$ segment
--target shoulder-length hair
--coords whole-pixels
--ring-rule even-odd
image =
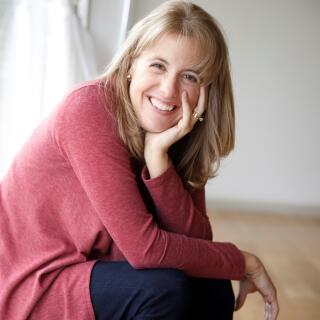
[[[216,176],[220,165],[221,158],[227,155],[234,148],[235,134],[234,104],[231,79],[230,75],[228,51],[222,32],[216,20],[199,6],[186,1],[167,1],[161,5],[144,18],[134,25],[121,49],[111,62],[102,76],[106,84],[111,83],[115,97],[115,115],[118,126],[119,136],[128,147],[134,157],[143,161],[144,147],[144,130],[140,128],[129,97],[129,85],[127,77],[133,61],[145,49],[167,34],[176,34],[182,37],[190,37],[201,50],[202,54],[196,67],[201,79],[201,83],[207,86],[207,108],[205,114],[205,121],[197,123],[190,133],[170,147],[169,154],[175,167],[187,187],[196,188],[203,187],[209,178]]]

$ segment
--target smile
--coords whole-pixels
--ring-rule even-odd
[[[153,97],[149,97],[149,100],[153,106],[157,109],[161,111],[165,111],[169,112],[175,109],[176,107],[176,105],[169,105],[165,104],[161,101]]]

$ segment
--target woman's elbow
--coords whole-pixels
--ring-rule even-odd
[[[151,260],[149,259],[145,259],[145,257],[136,257],[134,258],[128,259],[128,263],[135,269],[149,269],[158,267],[158,265]]]

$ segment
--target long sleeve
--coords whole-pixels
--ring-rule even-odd
[[[110,113],[106,111],[107,106],[103,104],[100,91],[97,85],[89,85],[77,90],[67,97],[57,112],[54,128],[52,134],[62,155],[71,166],[84,191],[105,228],[130,264],[136,268],[175,268],[184,270],[189,276],[215,278],[240,279],[244,273],[244,259],[241,253],[232,243],[214,243],[208,240],[192,238],[185,235],[173,233],[160,229],[155,222],[152,215],[147,210],[137,186],[135,175],[132,170],[130,162],[131,157],[128,150],[119,139],[116,133],[115,123]]]
[[[195,238],[200,238],[208,240],[212,240],[212,231],[209,219],[206,213],[205,198],[205,189],[195,190],[192,194],[184,188],[181,178],[177,174],[173,165],[171,165],[163,174],[150,180],[146,165],[142,171],[142,178],[152,198],[155,205],[158,223],[160,227],[167,231],[186,235]]]

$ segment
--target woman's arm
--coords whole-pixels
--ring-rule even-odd
[[[172,232],[186,235],[195,238],[200,238],[208,240],[212,240],[212,231],[209,219],[206,213],[205,194],[204,188],[190,192],[184,188],[182,181],[172,164],[170,164],[166,171],[156,178],[150,179],[149,176],[147,167],[144,167],[142,174],[142,178],[153,200],[156,209],[157,221],[160,227],[165,230]]]
[[[189,104],[187,95],[184,91],[181,97],[183,113],[182,117],[176,125],[161,133],[146,133],[144,154],[146,165],[142,173],[142,178],[155,204],[158,221],[161,228],[173,232],[186,235],[191,237],[212,240],[212,229],[206,211],[204,189],[199,191],[195,191],[193,195],[185,189],[181,180],[170,161],[168,154],[170,146],[190,132],[197,121],[192,115],[192,111]],[[198,104],[195,110],[201,115],[205,108],[205,88],[201,86]]]
[[[168,232],[160,229],[155,222],[152,215],[147,210],[136,183],[136,177],[131,167],[130,154],[128,150],[122,143],[116,133],[115,123],[105,110],[103,104],[98,100],[99,91],[92,86],[75,92],[68,97],[60,108],[55,120],[53,135],[61,154],[72,168],[86,195],[90,201],[97,215],[111,237],[130,264],[136,268],[174,268],[182,270],[189,276],[214,278],[239,279],[244,276],[244,260],[242,254],[232,243],[215,243],[206,240],[191,238],[184,235]]]
[[[154,179],[160,178],[168,172],[170,167],[170,160],[167,152],[170,146],[186,134],[191,131],[195,123],[194,119],[192,119],[190,106],[189,106],[186,95],[182,95],[183,114],[182,118],[177,125],[161,133],[146,133],[145,154],[146,164],[149,170],[150,177]],[[193,208],[192,201],[184,192],[180,193],[182,188],[178,187],[179,192],[175,193],[175,188],[170,187],[169,179],[163,182],[162,191],[164,194],[157,199],[157,189],[152,196],[152,189],[151,192],[152,197],[156,203],[156,207],[163,224],[168,228],[178,230],[182,233],[186,232],[190,234],[196,233],[192,228],[192,218],[198,227],[206,224],[199,221],[201,215],[190,212],[187,208]],[[255,256],[246,252],[241,252],[245,262],[245,268],[246,274],[240,281],[240,289],[235,309],[237,310],[242,306],[248,293],[257,291],[263,296],[265,303],[265,320],[275,320],[279,310],[275,288],[261,261]],[[202,114],[204,106],[204,88],[201,89],[197,110]],[[179,208],[181,198],[183,203],[189,203],[180,212]],[[171,195],[176,200],[166,203],[166,198],[169,199]],[[167,189],[164,188],[167,184]]]

